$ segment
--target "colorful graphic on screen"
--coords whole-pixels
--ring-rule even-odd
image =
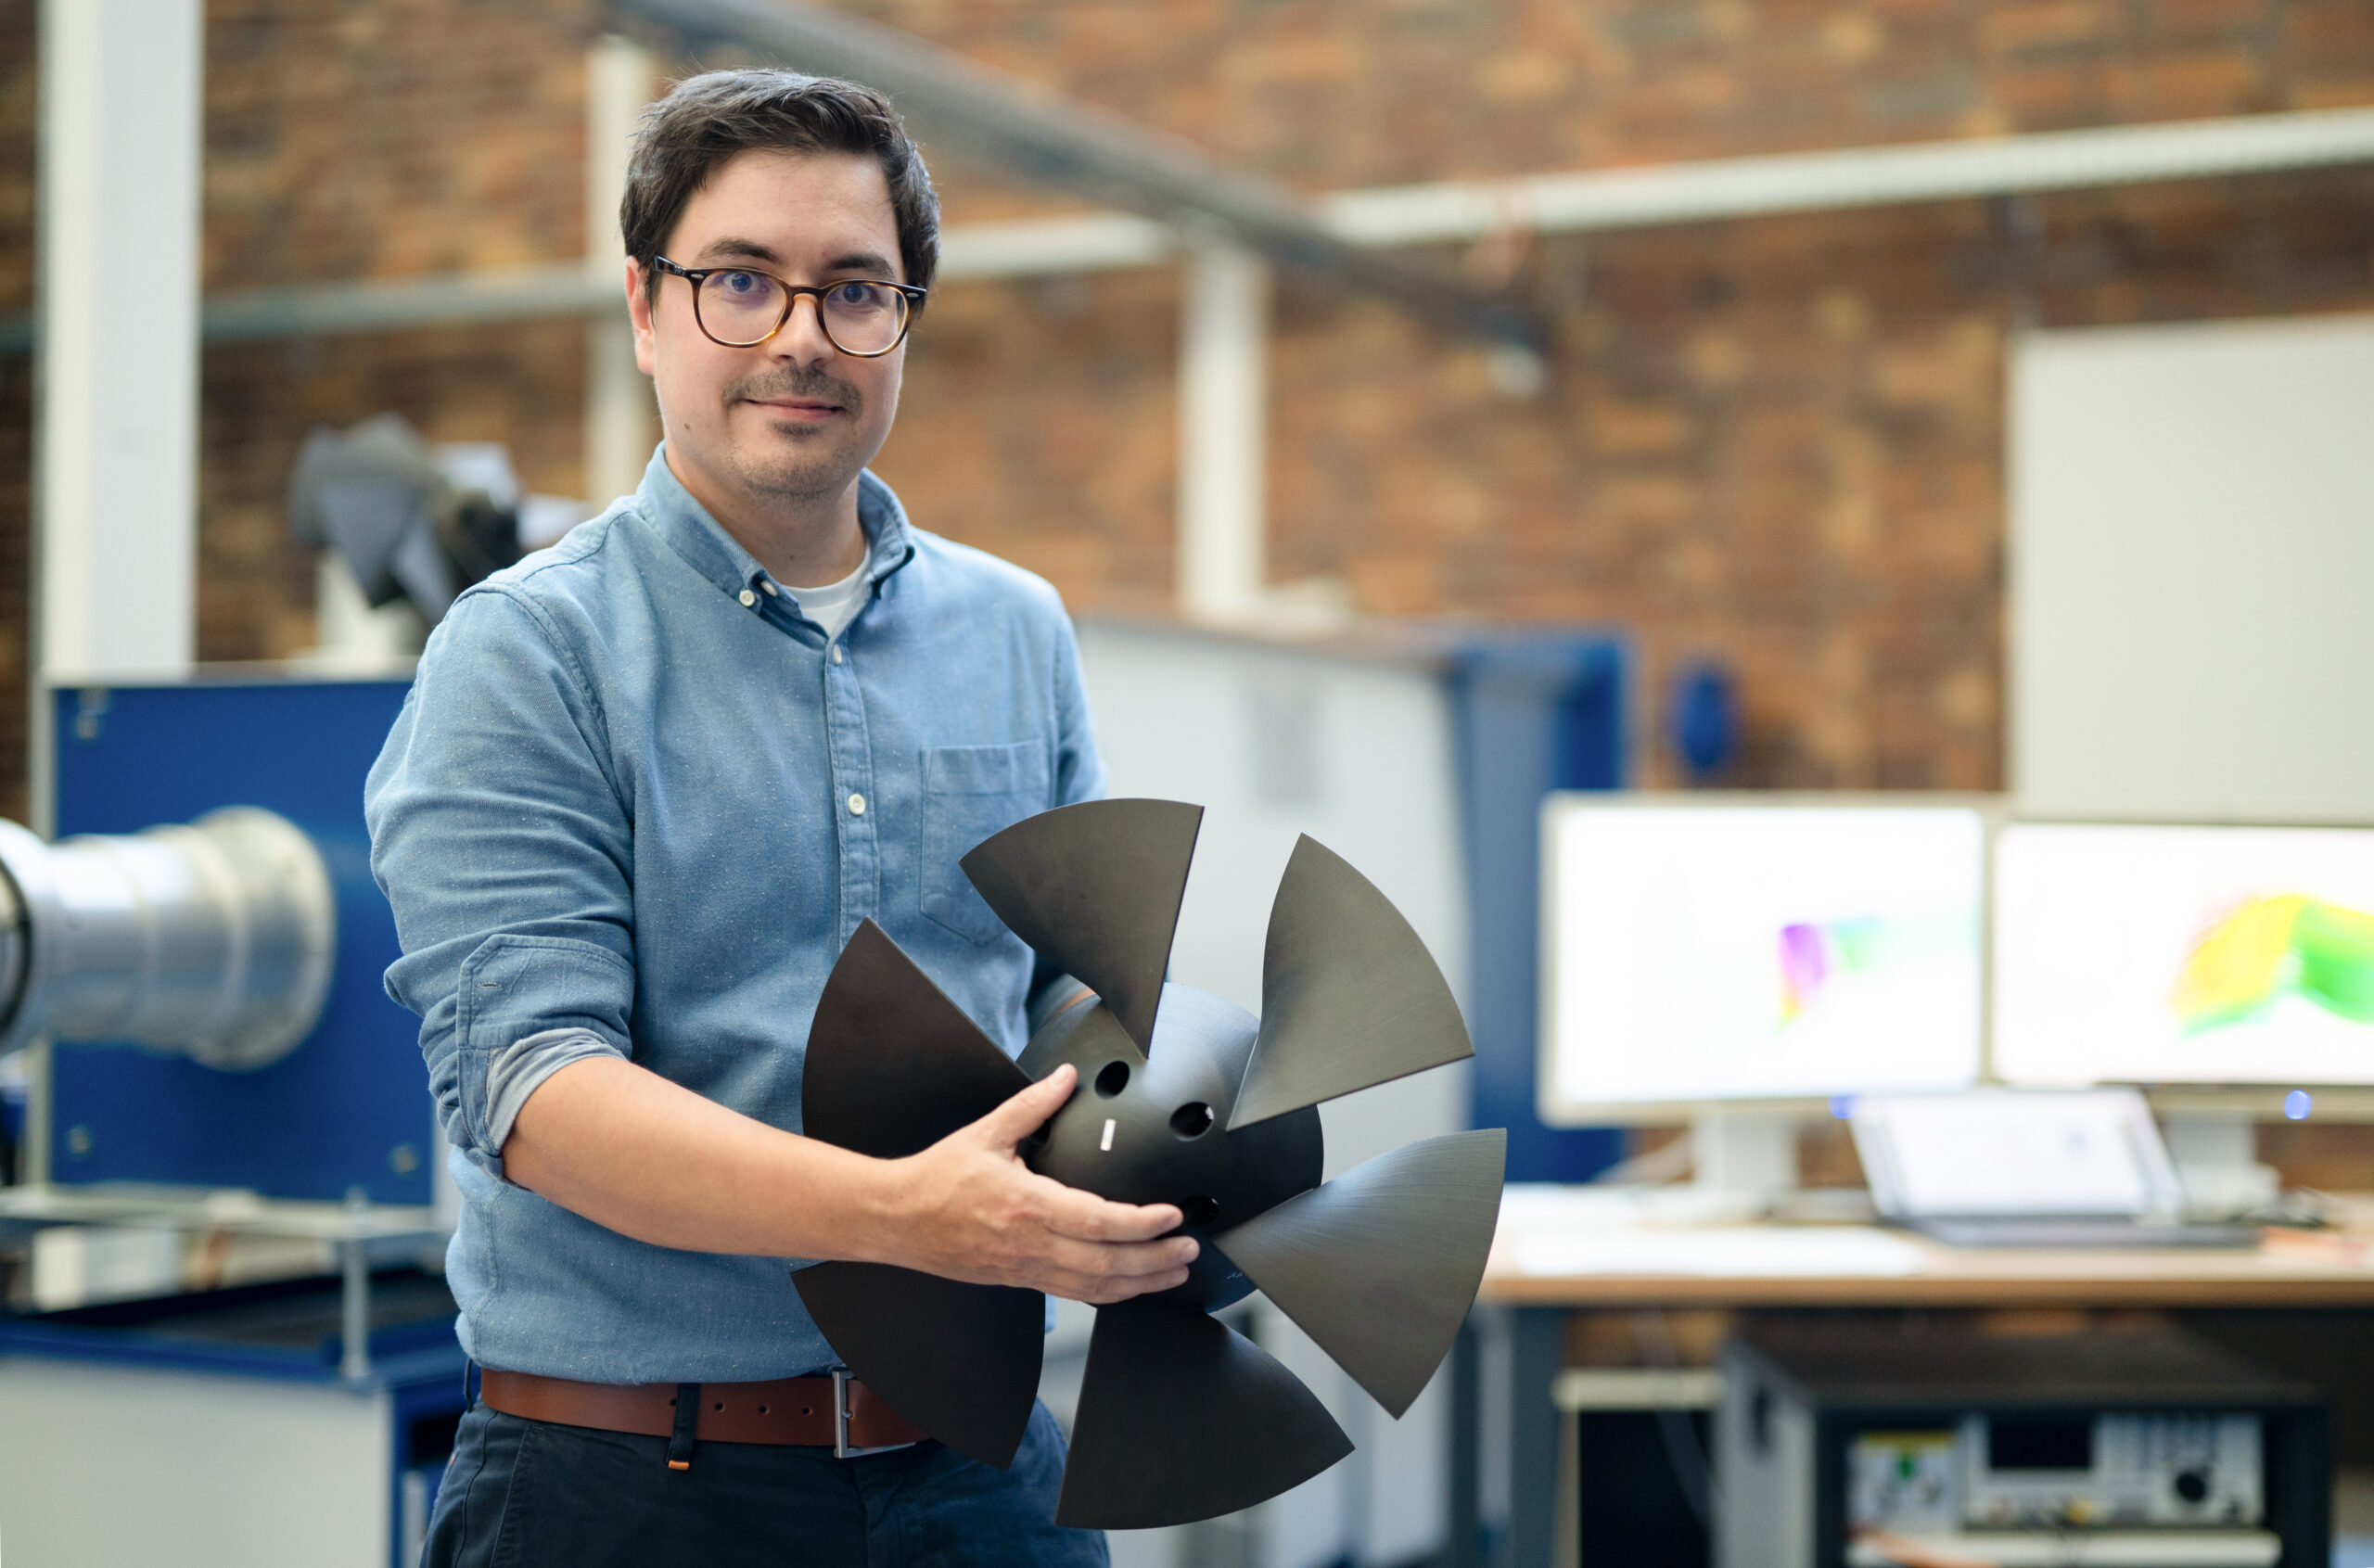
[[[2374,1023],[2374,915],[2299,894],[2256,898],[2212,925],[2188,953],[2169,998],[2186,1035],[2199,1034],[2259,1016],[2284,995],[2301,995],[2339,1017],[2360,1023]]]
[[[1968,805],[1596,802],[1576,797],[1548,818],[1546,911],[1551,929],[1543,1103],[1557,1115],[1599,1115],[1608,1107],[1959,1088],[1975,1080],[1980,1062],[1985,820]]]
[[[1793,922],[1779,933],[1779,957],[1780,975],[1780,1020],[1783,1025],[1795,1021],[1813,1006],[1835,974],[1863,971],[1871,963],[1884,924],[1875,916],[1825,923]]]
[[[1876,975],[1892,964],[1933,957],[1967,941],[1971,916],[1963,911],[1946,916],[1892,917],[1875,914],[1821,922],[1794,922],[1781,927],[1778,936],[1779,1023],[1786,1027],[1817,1007],[1846,977]]]
[[[2006,1083],[2039,1087],[2103,1083],[2261,1085],[2290,1090],[2374,1083],[2374,827],[2012,822],[1998,835],[1993,894],[1993,1064]]]

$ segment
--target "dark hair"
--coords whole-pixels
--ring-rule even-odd
[[[938,201],[921,155],[886,96],[861,84],[772,68],[710,71],[684,80],[645,111],[632,147],[619,216],[625,252],[645,269],[646,292],[656,293],[659,275],[652,267],[688,203],[721,164],[739,152],[758,148],[806,153],[871,154],[882,167],[894,216],[906,283],[928,288],[938,260]]]

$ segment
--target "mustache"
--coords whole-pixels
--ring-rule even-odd
[[[854,386],[819,370],[794,370],[747,377],[729,384],[725,390],[728,401],[798,399],[830,402],[856,411],[862,408],[862,398]]]

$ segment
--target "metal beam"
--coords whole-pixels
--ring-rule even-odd
[[[584,313],[625,305],[617,276],[591,273],[583,261],[565,261],[455,274],[229,292],[213,295],[205,303],[201,327],[207,340],[223,341],[389,330]]]
[[[1605,231],[1767,215],[2305,170],[2374,161],[2374,108],[2265,114],[2202,121],[1824,151],[1346,192],[1317,204],[1331,231],[1358,245],[1388,246],[1456,242],[1512,226],[1541,233]]]
[[[614,0],[615,7],[690,35],[736,41],[805,70],[858,80],[888,95],[919,127],[1025,179],[1170,225],[1202,245],[1232,245],[1258,253],[1280,268],[1325,277],[1395,304],[1449,329],[1518,346],[1538,347],[1546,335],[1528,307],[1438,270],[1363,249],[1329,232],[1294,195],[1264,178],[1224,164],[1185,140],[1061,96],[893,29],[792,0]]]
[[[943,280],[1066,275],[1159,265],[1177,260],[1181,247],[1177,230],[1130,213],[1105,211],[971,224],[943,230],[938,276]]]
[[[1188,256],[1183,283],[1178,393],[1179,456],[1177,466],[1177,580],[1180,608],[1190,620],[1217,625],[1244,624],[1257,618],[1267,583],[1266,542],[1269,271],[1258,257],[1233,248],[1199,248]]]
[[[625,305],[616,278],[592,278],[582,261],[572,261],[388,279],[280,287],[217,293],[205,298],[200,317],[201,335],[211,342],[428,328],[457,325],[585,314]],[[31,312],[0,316],[0,353],[26,351],[33,344],[36,325]]]

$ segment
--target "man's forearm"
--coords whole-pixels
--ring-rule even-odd
[[[1183,1283],[1199,1243],[1170,1233],[1182,1220],[1177,1205],[1117,1204],[1028,1171],[1015,1146],[1063,1106],[1078,1081],[1067,1064],[919,1154],[897,1160],[874,1159],[758,1123],[618,1057],[597,1056],[564,1064],[530,1093],[503,1148],[507,1175],[517,1184],[619,1233],[669,1247],[734,1254],[891,1263],[972,1282],[1021,1286],[1102,1304]]]
[[[507,1178],[557,1205],[634,1239],[681,1249],[773,1256],[878,1260],[887,1256],[893,1180],[890,1164],[780,1130],[736,1113],[620,1058],[604,1057],[570,1063],[539,1084],[521,1108],[502,1151]]]

